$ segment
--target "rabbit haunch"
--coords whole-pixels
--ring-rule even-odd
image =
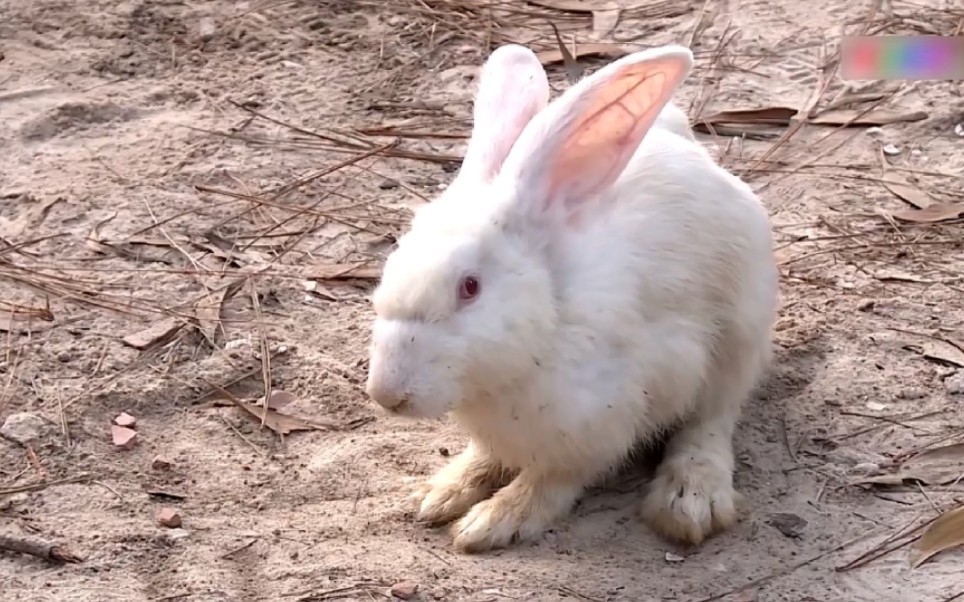
[[[483,67],[475,109],[475,125],[463,169],[443,196],[422,208],[388,260],[373,299],[376,315],[367,388],[372,399],[398,415],[434,418],[450,412],[470,437],[466,450],[416,492],[420,518],[435,523],[452,521],[456,547],[477,552],[540,534],[563,516],[586,487],[621,464],[637,441],[651,439],[679,424],[640,508],[645,520],[664,536],[693,544],[735,521],[737,495],[732,486],[732,435],[741,407],[766,367],[778,291],[768,214],[749,188],[719,166],[693,138],[683,113],[668,101],[692,65],[691,51],[675,45],[622,58],[577,84],[547,107],[548,83],[535,55],[516,45],[497,49]],[[466,278],[473,278],[473,296],[464,296]]]

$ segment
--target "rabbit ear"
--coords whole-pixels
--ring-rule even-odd
[[[511,185],[522,191],[523,202],[536,204],[532,209],[539,213],[560,207],[566,215],[585,206],[617,179],[681,81],[688,75],[693,63],[693,55],[687,47],[671,45],[630,55],[611,64],[573,86],[533,121],[515,146],[503,169],[503,175],[514,180]]]
[[[521,133],[533,117],[547,106],[549,95],[549,87],[546,74],[540,62],[532,51],[521,45],[503,45],[494,51],[481,69],[479,88],[474,102],[474,127],[460,173],[478,181],[491,182],[499,172],[506,158]]]

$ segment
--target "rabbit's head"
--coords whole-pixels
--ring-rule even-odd
[[[687,48],[673,46],[633,54],[609,65],[574,86],[547,107],[549,89],[545,74],[533,52],[513,44],[495,50],[483,67],[474,112],[474,129],[460,174],[439,199],[420,208],[410,230],[389,257],[373,300],[375,312],[367,392],[376,402],[395,413],[416,417],[436,417],[467,402],[485,403],[532,375],[555,354],[564,354],[552,336],[565,292],[558,287],[559,249],[569,232],[591,213],[603,210],[604,193],[618,178],[644,136],[693,63]]]

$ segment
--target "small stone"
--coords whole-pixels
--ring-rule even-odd
[[[398,183],[394,180],[384,179],[378,185],[380,189],[385,190],[389,190],[394,189],[398,187]]]
[[[177,540],[185,538],[190,536],[190,532],[185,529],[179,528],[175,528],[167,532],[168,538],[172,540]]]
[[[944,383],[948,394],[953,395],[964,395],[964,373],[958,373],[946,379]]]
[[[168,470],[172,468],[173,462],[167,458],[161,455],[156,455],[152,460],[151,466],[155,470]]]
[[[927,396],[926,392],[924,390],[917,388],[905,388],[898,392],[898,398],[905,400],[916,400],[924,398]]]
[[[181,517],[177,511],[171,508],[163,508],[157,512],[157,520],[160,525],[170,528],[177,528],[181,527],[182,523]]]
[[[210,17],[202,17],[198,23],[198,33],[203,41],[209,41],[214,37],[216,30],[216,26],[214,20]]]
[[[871,136],[880,136],[883,132],[883,131],[881,127],[874,126],[874,127],[867,128],[866,133]]]
[[[894,156],[900,153],[900,149],[896,146],[892,144],[887,144],[882,149],[885,154],[890,156]]]
[[[960,137],[964,137],[964,124],[959,123],[955,125],[954,130],[955,135],[959,136]]]
[[[112,425],[111,428],[112,440],[115,447],[126,450],[130,450],[133,449],[137,441],[137,432],[129,428],[116,425]]]
[[[136,425],[136,418],[125,412],[123,412],[114,418],[114,423],[118,426],[129,428],[133,429]]]
[[[47,425],[46,421],[36,415],[25,412],[12,414],[6,418],[0,430],[0,435],[10,440],[25,446],[30,442],[39,438]]]
[[[792,538],[799,538],[808,523],[805,519],[795,514],[789,513],[775,513],[770,516],[769,523],[780,531],[784,536]]]
[[[866,404],[867,409],[877,412],[885,410],[887,407],[886,405],[879,402],[871,401]]]
[[[438,447],[438,452],[441,456],[446,457],[450,457],[451,453],[449,449],[445,447],[440,447],[439,449]]]
[[[881,472],[880,466],[876,463],[872,462],[863,462],[852,467],[851,471],[853,474],[865,476],[875,476]]]
[[[68,351],[61,351],[57,356],[58,361],[62,363],[69,363],[73,359],[71,353]]]
[[[665,552],[665,558],[666,562],[673,563],[683,562],[686,558],[682,556],[671,552]]]
[[[419,586],[418,584],[410,581],[403,581],[393,585],[390,590],[390,595],[395,598],[403,600],[410,600],[414,599],[418,592]]]

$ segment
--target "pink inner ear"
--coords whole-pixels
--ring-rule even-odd
[[[582,203],[616,180],[669,99],[677,83],[672,76],[680,74],[682,65],[678,61],[665,59],[628,65],[617,75],[609,79],[574,108],[580,116],[570,125],[570,133],[563,138],[549,169],[550,203],[562,198],[568,204]]]

